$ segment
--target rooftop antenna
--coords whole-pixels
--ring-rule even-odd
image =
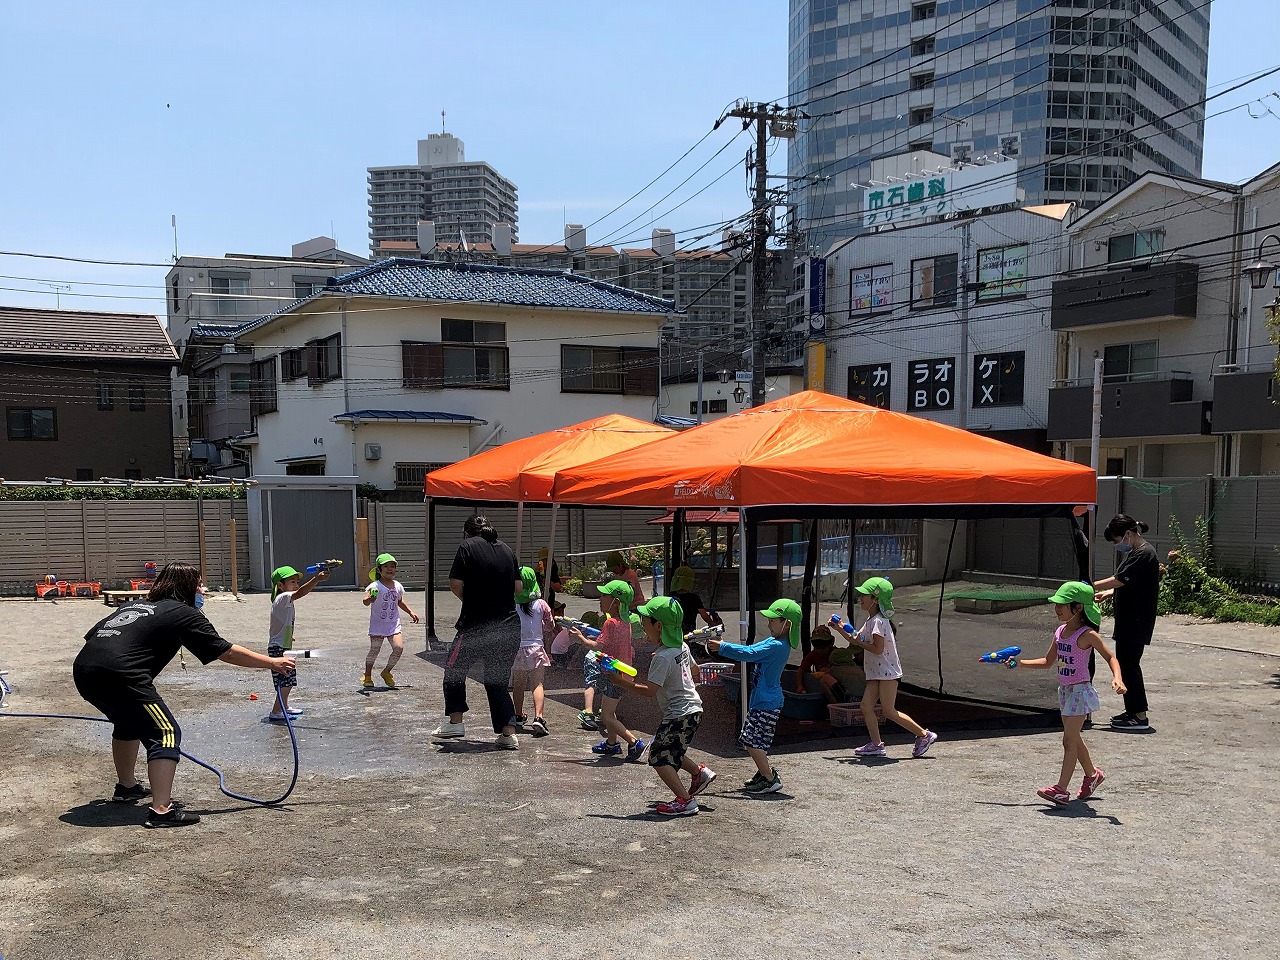
[[[446,115],[445,110],[442,109],[441,113],[442,125],[442,135],[446,134],[445,121],[445,117]]]
[[[171,226],[174,236],[174,250],[173,259],[175,263],[179,260],[178,248],[178,237],[176,223],[176,214],[171,214]]]

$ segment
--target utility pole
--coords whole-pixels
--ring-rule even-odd
[[[969,267],[971,232],[971,221],[967,218],[962,224],[962,251],[960,261],[959,305],[960,335],[960,349],[959,366],[956,372],[956,392],[955,401],[958,414],[958,426],[962,429],[967,429],[970,385],[969,374],[970,363],[969,352],[969,300],[970,292]]]
[[[756,142],[752,159],[747,168],[755,174],[753,195],[752,266],[752,288],[751,315],[748,350],[751,372],[750,407],[764,403],[766,398],[765,377],[766,364],[765,337],[767,330],[767,309],[770,271],[768,262],[767,241],[773,230],[773,205],[768,196],[767,183],[767,140],[770,133],[779,138],[790,139],[796,135],[798,118],[802,115],[774,104],[744,102],[739,103],[725,115],[742,119],[745,127],[754,122],[756,126]]]

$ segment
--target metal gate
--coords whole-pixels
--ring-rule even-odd
[[[249,488],[250,543],[252,558],[252,585],[258,589],[270,589],[270,571],[286,563],[302,570],[306,565],[330,558],[343,560],[343,566],[331,571],[326,587],[355,587],[361,580],[355,566],[355,478],[313,477],[255,477],[256,485]]]

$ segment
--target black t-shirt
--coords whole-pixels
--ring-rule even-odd
[[[1157,614],[1160,573],[1159,562],[1154,548],[1148,543],[1126,554],[1114,574],[1123,586],[1115,590],[1113,596],[1114,622],[1114,637],[1150,643]]]
[[[515,585],[519,580],[519,568],[512,550],[503,541],[490,542],[479,536],[465,538],[459,546],[449,573],[449,579],[462,581],[464,585],[461,613],[456,625],[460,629],[494,621],[500,621],[515,615]]]
[[[703,602],[698,594],[682,592],[673,592],[672,596],[681,606],[683,614],[682,630],[686,633],[693,631],[697,626],[699,610],[703,608]]]
[[[75,660],[74,669],[78,675],[109,674],[112,679],[137,692],[149,692],[154,679],[177,654],[180,647],[185,647],[204,664],[208,664],[230,649],[232,644],[221,637],[203,614],[191,606],[176,600],[146,601],[134,602],[117,610],[90,629],[85,636],[86,644]]]

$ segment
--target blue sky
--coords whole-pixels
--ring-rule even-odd
[[[443,108],[448,130],[465,141],[468,158],[487,160],[519,186],[521,240],[554,243],[565,221],[590,224],[621,204],[700,139],[731,100],[781,98],[786,92],[786,2],[734,0],[639,4],[495,2],[484,3],[354,2],[55,3],[6,5],[0,50],[0,250],[164,264],[175,250],[169,215],[177,218],[181,254],[287,253],[291,244],[321,234],[334,235],[345,250],[368,252],[365,167],[412,161],[418,139],[440,129]],[[590,241],[638,243],[654,225],[681,230],[734,217],[749,206],[741,164],[748,142],[731,120],[642,196],[589,230]],[[61,297],[62,306],[163,312],[162,267],[119,267],[0,255],[0,304],[53,306],[56,284],[73,284]],[[1207,124],[1204,176],[1236,182],[1280,160],[1280,102],[1280,74],[1210,104],[1208,112],[1256,101]],[[1212,17],[1210,94],[1235,78],[1280,64],[1280,48],[1273,44],[1274,0],[1216,0]],[[651,210],[645,210],[690,173],[693,179]]]

